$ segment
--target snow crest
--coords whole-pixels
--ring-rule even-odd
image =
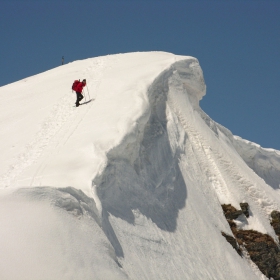
[[[259,145],[243,139],[235,135],[233,143],[236,149],[240,155],[248,165],[251,169],[255,171],[257,175],[264,179],[266,183],[276,190],[280,189],[280,151],[275,150],[273,149],[269,149],[263,148]]]

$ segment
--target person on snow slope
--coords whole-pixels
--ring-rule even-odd
[[[85,85],[86,87],[86,79],[83,79],[83,81],[78,83],[76,86],[75,90],[76,92],[77,97],[76,106],[77,108],[80,104],[79,102],[85,97],[82,94],[82,92]]]

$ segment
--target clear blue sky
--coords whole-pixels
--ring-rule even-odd
[[[65,63],[86,58],[110,54],[140,51],[165,51],[183,55],[190,55],[198,58],[204,73],[208,93],[201,102],[201,107],[211,118],[229,129],[235,134],[268,148],[280,149],[280,133],[279,128],[280,112],[279,108],[280,98],[280,0],[180,0],[95,0],[82,1],[42,0],[0,0],[1,15],[0,20],[0,66],[0,86],[4,85],[53,68],[61,64],[61,57],[65,56]],[[9,102],[9,96],[3,96],[1,102]]]

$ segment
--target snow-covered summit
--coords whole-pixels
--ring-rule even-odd
[[[10,103],[0,104],[1,157],[0,168],[0,224],[1,255],[0,279],[229,279],[262,279],[262,273],[248,260],[242,259],[220,233],[232,234],[220,204],[230,204],[239,209],[241,201],[250,204],[250,218],[237,221],[238,228],[255,230],[268,234],[277,242],[277,237],[269,221],[270,213],[274,210],[280,210],[280,198],[275,186],[280,183],[279,166],[274,162],[275,172],[269,176],[257,171],[264,170],[260,163],[254,170],[247,159],[252,145],[235,137],[225,128],[216,123],[200,109],[199,102],[206,92],[203,74],[196,58],[161,52],[149,52],[112,55],[74,62],[0,88],[0,95],[9,95]],[[71,92],[71,84],[76,78],[87,79],[84,105],[75,108],[75,94]]]

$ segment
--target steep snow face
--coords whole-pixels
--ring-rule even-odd
[[[11,196],[1,195],[0,200],[0,221],[1,225],[0,236],[1,252],[0,279],[28,279],[32,280],[41,279],[45,280],[54,279],[105,279],[127,279],[126,275],[120,269],[115,256],[114,250],[96,220],[94,209],[94,202],[85,197],[81,192],[70,188],[62,190],[44,187],[40,188],[21,189]]]
[[[247,202],[250,206],[250,218],[237,221],[239,228],[255,229],[268,234],[277,239],[268,218],[272,210],[280,210],[278,194],[248,166],[240,155],[248,153],[246,145],[238,149],[236,140],[229,131],[213,121],[199,108],[199,101],[205,94],[206,89],[201,68],[196,58],[158,52],[113,55],[75,62],[1,88],[0,94],[10,94],[13,99],[12,105],[0,104],[0,128],[3,144],[0,149],[2,155],[0,180],[1,192],[0,220],[2,226],[0,232],[0,258],[5,260],[0,268],[0,278],[31,279],[227,279],[230,274],[232,279],[262,279],[261,273],[246,260],[240,257],[222,235],[221,231],[230,234],[230,229],[222,211],[221,204],[231,204],[240,210],[239,202]],[[75,99],[70,90],[72,81],[77,78],[87,78],[88,86],[84,93],[87,98],[86,103],[78,108],[73,106]],[[18,273],[11,268],[20,264]],[[31,269],[35,262],[37,269]]]
[[[280,186],[280,152],[276,150],[272,149],[267,149],[263,148],[259,145],[243,139],[235,135],[233,143],[236,149],[240,155],[248,165],[252,169],[256,172],[257,175],[264,179],[266,183],[276,190],[279,190]]]
[[[193,102],[193,106],[198,106],[198,102],[205,93],[205,87],[202,72],[196,59],[190,58],[175,63],[156,78],[147,91],[148,103],[148,113],[140,116],[132,130],[122,139],[121,143],[109,151],[107,155],[108,160],[107,165],[103,172],[93,180],[93,184],[97,186],[98,195],[101,199],[103,212],[107,211],[129,222],[134,223],[133,209],[136,209],[157,224],[158,228],[174,231],[176,227],[176,218],[178,214],[178,210],[184,207],[186,198],[186,188],[182,172],[179,167],[179,162],[184,150],[185,134],[183,128],[177,128],[173,121],[173,116],[167,101],[170,81],[186,86],[190,91],[189,97]],[[178,135],[171,142],[169,133]],[[171,132],[167,129],[170,124]]]

